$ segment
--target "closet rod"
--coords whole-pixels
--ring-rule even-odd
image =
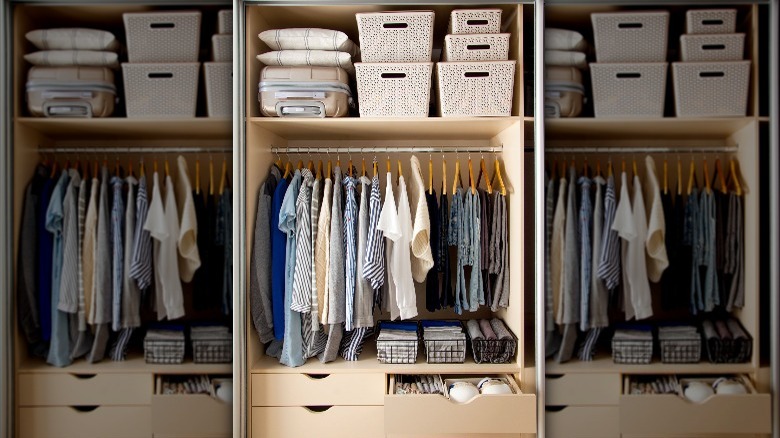
[[[185,147],[93,147],[83,147],[75,148],[61,147],[59,148],[42,148],[38,149],[38,153],[49,154],[142,154],[155,153],[159,154],[172,153],[232,153],[232,148]]]
[[[460,147],[448,146],[436,147],[428,146],[414,147],[407,146],[395,147],[390,146],[386,147],[272,147],[271,152],[277,154],[306,154],[310,153],[314,154],[331,153],[353,154],[370,153],[378,154],[391,153],[458,153],[462,154],[477,153],[497,153],[502,152],[503,146],[472,146]]]
[[[641,154],[664,153],[674,154],[681,153],[733,153],[738,151],[738,147],[731,146],[690,148],[668,147],[653,147],[643,148],[621,147],[574,147],[570,148],[562,147],[551,147],[547,146],[545,151],[550,154],[598,154],[602,153],[625,154]]]

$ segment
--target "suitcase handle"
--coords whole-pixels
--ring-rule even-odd
[[[304,98],[317,99],[325,99],[326,93],[323,91],[279,91],[274,93],[274,97],[278,99],[284,99],[295,98],[300,99]]]
[[[89,99],[93,98],[93,92],[88,91],[79,90],[81,91],[44,91],[42,94],[42,98],[45,100],[68,99]]]
[[[289,101],[285,102],[277,102],[275,107],[276,109],[276,113],[279,117],[304,118],[324,118],[326,112],[324,104],[322,102],[314,101]]]
[[[86,102],[70,101],[64,101],[54,102],[46,101],[43,105],[43,112],[46,117],[72,117],[93,118],[92,109],[90,104]]]

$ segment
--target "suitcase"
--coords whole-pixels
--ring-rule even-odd
[[[107,117],[113,114],[117,98],[117,93],[112,70],[104,67],[32,67],[29,71],[26,86],[27,105],[31,115],[38,117]]]
[[[567,67],[545,66],[544,101],[545,116],[554,118],[565,117],[577,117],[582,111],[584,100],[585,91],[582,82],[581,72],[576,67]]]
[[[337,67],[281,66],[267,66],[262,70],[258,95],[261,112],[264,116],[279,117],[345,117],[354,103],[350,87],[348,74],[344,69]]]

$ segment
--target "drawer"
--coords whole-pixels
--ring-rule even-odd
[[[316,375],[302,374],[252,374],[252,392],[251,396],[252,406],[382,406],[385,383],[385,375],[381,373],[356,374],[320,374]]]
[[[21,438],[130,438],[151,437],[151,410],[149,406],[143,407],[123,407],[101,406],[97,407],[36,407],[19,409],[19,427]]]
[[[714,395],[700,403],[693,403],[676,394],[652,395],[633,395],[625,394],[620,396],[620,429],[624,435],[669,436],[713,434],[768,434],[772,432],[771,419],[771,398],[769,394],[758,393],[751,386],[747,395]]]
[[[584,374],[572,373],[560,375],[547,375],[545,381],[545,404],[558,406],[581,405],[618,405],[621,389],[621,374]]]
[[[385,437],[384,428],[384,409],[379,406],[333,406],[319,408],[295,407],[252,407],[251,438],[299,438],[306,437],[329,438],[381,438]]]
[[[546,438],[620,438],[619,421],[619,408],[615,406],[565,406],[560,408],[547,408],[545,414]]]
[[[205,394],[193,394],[189,395],[152,395],[152,407],[151,428],[155,437],[206,437],[213,438],[222,437],[227,438],[232,436],[232,404],[223,401]]]
[[[96,406],[119,405],[150,405],[153,391],[153,378],[151,374],[75,374],[67,373],[35,374],[21,373],[19,377],[19,406]]]
[[[480,395],[465,403],[460,404],[453,402],[441,395],[397,395],[392,393],[395,385],[394,376],[389,376],[388,393],[385,397],[385,431],[389,434],[407,435],[444,434],[503,434],[536,433],[536,396],[532,394],[522,394],[513,376],[502,375],[512,382],[516,393],[504,395]],[[442,376],[442,378],[452,378],[455,376]]]

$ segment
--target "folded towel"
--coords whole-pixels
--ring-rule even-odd
[[[478,320],[469,320],[467,323],[467,327],[469,335],[472,340],[480,340],[485,339],[480,329]]]
[[[497,318],[493,318],[490,322],[492,328],[495,333],[497,338],[501,340],[510,340],[514,338],[511,333],[505,325],[501,320]]]
[[[484,319],[479,321],[479,325],[482,332],[486,340],[496,340],[496,335],[491,325],[489,320]]]
[[[732,318],[727,321],[727,325],[728,329],[732,334],[734,339],[748,339],[747,335],[740,325],[738,321]]]
[[[730,340],[733,338],[732,334],[729,330],[728,326],[726,324],[723,320],[719,320],[715,322],[715,327],[719,338],[723,340]]]
[[[718,335],[713,322],[709,320],[705,320],[702,324],[703,332],[704,330],[704,335],[707,340],[714,339],[719,339]]]

